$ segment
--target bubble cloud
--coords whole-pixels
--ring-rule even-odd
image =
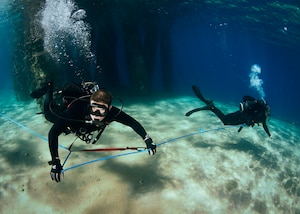
[[[41,26],[44,31],[44,48],[51,56],[59,61],[63,58],[68,58],[69,52],[79,51],[78,52],[83,55],[89,55],[90,51],[91,44],[90,39],[90,26],[82,20],[86,17],[86,13],[83,9],[79,9],[72,0],[60,1],[62,0],[46,0],[45,5],[41,12],[41,18],[40,22]],[[73,49],[72,51],[69,50]]]
[[[256,89],[259,94],[262,100],[263,99],[264,101],[265,94],[264,90],[262,86],[263,84],[263,80],[259,78],[259,74],[261,73],[261,67],[259,65],[255,64],[251,66],[251,72],[249,74],[250,82],[250,86],[248,87],[252,87]]]

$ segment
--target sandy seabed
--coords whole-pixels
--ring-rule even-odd
[[[21,103],[1,95],[0,105],[1,109],[0,126],[0,164],[0,213],[106,213],[120,214],[201,213],[207,214],[226,213],[300,213],[300,148],[299,143],[300,127],[272,118],[268,123],[272,138],[268,138],[262,127],[256,126],[252,128],[246,127],[238,134],[238,127],[226,127],[210,112],[198,112],[188,117],[184,116],[185,112],[202,105],[195,97],[178,97],[150,100],[146,103],[136,101],[125,105],[124,111],[139,120],[158,146],[156,156],[150,156],[145,152],[124,151],[106,152],[72,152],[64,167],[67,171],[62,182],[58,183],[52,181],[49,175],[50,167],[47,163],[50,159],[47,141],[47,135],[51,125],[43,116],[35,113],[40,111],[35,102]],[[143,141],[129,128],[115,122],[108,127],[96,145],[87,145],[79,140],[74,143],[73,149],[138,146],[144,146]],[[60,145],[67,148],[75,139],[74,135],[60,136]],[[216,102],[216,106],[228,113],[236,110],[236,106]],[[68,153],[67,149],[59,148],[61,159],[65,159]],[[77,165],[92,160],[96,161],[82,166]],[[125,156],[114,156],[125,153]]]

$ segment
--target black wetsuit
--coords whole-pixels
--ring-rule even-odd
[[[262,123],[264,129],[268,136],[271,136],[268,128],[266,122],[267,117],[265,111],[266,113],[266,106],[264,102],[263,101],[259,101],[255,100],[257,101],[251,101],[251,107],[250,109],[246,109],[242,111],[237,111],[226,115],[221,112],[217,107],[213,106],[210,110],[217,115],[224,125],[234,125],[245,124],[248,126],[252,126],[252,127],[256,124]]]
[[[89,99],[79,99],[74,101],[67,107],[61,107],[53,105],[51,102],[53,98],[53,92],[50,88],[46,96],[44,107],[44,111],[46,119],[53,123],[54,123],[48,134],[49,147],[52,159],[53,161],[58,155],[58,138],[60,134],[65,133],[72,132],[77,133],[82,131],[89,132],[97,130],[103,131],[107,125],[111,122],[116,121],[130,127],[139,135],[144,139],[147,134],[145,130],[141,124],[133,118],[124,112],[117,108],[113,106],[112,107],[105,118],[100,124],[87,123],[83,121],[91,121],[89,109]],[[49,104],[52,107],[52,111],[50,111]],[[55,114],[52,114],[54,110]]]
[[[196,96],[202,101],[206,104],[206,106],[194,109],[186,113],[186,116],[189,116],[197,111],[208,110],[212,111],[222,121],[224,125],[236,125],[245,124],[252,127],[256,124],[262,123],[264,129],[270,138],[271,135],[267,126],[266,121],[267,118],[270,114],[270,108],[268,104],[263,100],[257,100],[251,96],[244,96],[241,104],[240,105],[240,111],[233,112],[226,115],[219,109],[214,105],[212,100],[206,99],[202,94],[198,86],[193,85],[192,88]],[[238,130],[240,132],[243,126]]]

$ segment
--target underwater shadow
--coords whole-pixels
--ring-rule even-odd
[[[133,195],[140,194],[153,191],[162,189],[164,185],[164,181],[169,180],[170,178],[160,175],[157,165],[158,163],[157,159],[143,165],[129,165],[125,164],[115,161],[108,161],[100,168],[115,174],[124,182],[130,185]]]
[[[194,146],[198,148],[206,148],[211,149],[215,147],[218,147],[227,150],[235,150],[240,152],[244,152],[252,156],[253,160],[255,161],[259,161],[260,165],[263,167],[271,168],[275,170],[279,168],[277,163],[277,159],[274,155],[270,154],[266,148],[262,146],[254,144],[244,139],[242,139],[234,143],[227,143],[217,144],[203,143],[203,142],[195,144]]]
[[[236,143],[227,143],[219,146],[222,148],[229,150],[235,150],[244,152],[248,153],[252,155],[256,158],[260,158],[261,157],[263,153],[267,151],[264,147],[257,145],[254,144],[246,140],[242,139],[243,140],[240,140]]]
[[[7,164],[13,167],[24,166],[39,166],[41,165],[41,161],[37,158],[38,154],[36,146],[32,146],[32,144],[29,144],[28,141],[22,140],[18,140],[18,142],[13,144],[15,144],[13,147],[5,146],[6,144],[0,146],[1,152],[1,157],[5,160]]]

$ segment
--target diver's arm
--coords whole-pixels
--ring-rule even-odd
[[[136,120],[132,117],[125,113],[126,112],[120,111],[122,112],[118,112],[118,114],[113,120],[121,123],[132,128],[142,139],[146,139],[144,138],[148,135],[147,134],[143,126]],[[116,107],[115,110],[119,111]]]
[[[152,139],[146,132],[142,125],[136,120],[124,112],[119,109],[115,107],[112,107],[111,112],[114,116],[115,115],[112,119],[112,121],[116,121],[121,123],[132,128],[143,140],[145,142],[149,155],[154,155],[156,152],[156,145],[153,141]]]
[[[58,139],[59,135],[63,132],[64,128],[64,125],[61,120],[57,120],[59,121],[56,121],[50,130],[48,134],[49,148],[52,160],[53,161],[59,159],[58,148]]]
[[[61,165],[58,153],[58,137],[62,132],[64,129],[63,123],[56,123],[59,121],[56,121],[50,130],[48,135],[49,147],[52,159],[52,160],[48,162],[49,164],[50,166],[51,164],[50,176],[53,181],[60,182],[63,177],[63,166]]]
[[[270,138],[271,136],[271,135],[267,126],[266,121],[263,122],[263,127],[265,131],[268,135]]]

